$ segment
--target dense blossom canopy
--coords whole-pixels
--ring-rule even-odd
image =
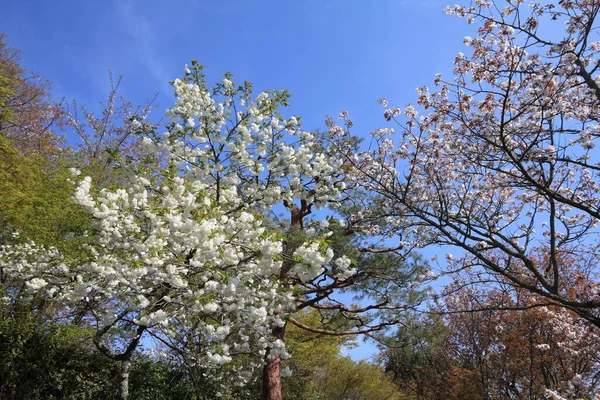
[[[150,126],[141,121],[133,123],[140,133],[148,133],[141,140],[146,155],[161,161],[164,171],[149,171],[143,164],[123,163],[119,177],[106,188],[96,188],[91,177],[78,178],[80,171],[72,170],[77,183],[74,198],[94,219],[93,229],[88,232],[79,254],[64,255],[56,248],[44,248],[31,242],[3,246],[0,250],[1,267],[12,283],[24,282],[28,293],[47,295],[73,309],[91,313],[91,322],[96,328],[96,344],[107,354],[123,352],[146,332],[165,344],[182,344],[202,352],[191,356],[196,363],[210,368],[229,363],[235,355],[248,353],[288,357],[283,342],[271,336],[272,328],[283,325],[293,301],[291,289],[276,279],[285,261],[292,266],[289,273],[304,282],[322,274],[327,264],[335,265],[331,273],[347,279],[353,273],[349,260],[343,257],[336,260],[318,235],[309,236],[290,254],[285,254],[283,234],[267,224],[265,216],[277,204],[308,201],[318,207],[338,198],[344,185],[336,179],[341,162],[317,147],[313,134],[301,131],[296,118],[283,119],[277,107],[288,104],[286,92],[263,92],[253,98],[250,84],[235,87],[229,74],[211,90],[206,87],[200,66],[194,63],[184,79],[173,81],[178,101],[167,113],[172,122],[167,132],[161,135],[143,131]]]

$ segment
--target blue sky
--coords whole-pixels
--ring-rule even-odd
[[[406,0],[293,0],[168,1],[138,1],[134,0],[88,1],[63,0],[58,2],[21,0],[0,2],[0,12],[4,17],[0,31],[6,33],[8,44],[22,50],[24,64],[52,82],[54,97],[72,99],[91,107],[103,99],[108,91],[107,69],[124,76],[123,94],[135,103],[141,103],[158,92],[160,109],[168,108],[173,102],[168,81],[182,75],[184,64],[194,57],[206,66],[209,79],[217,79],[223,71],[232,71],[237,78],[251,80],[257,89],[289,89],[292,95],[292,113],[303,116],[306,129],[322,128],[325,116],[346,108],[354,119],[358,134],[384,124],[377,98],[388,97],[391,105],[402,106],[414,100],[416,86],[431,83],[436,72],[450,72],[454,55],[463,48],[462,38],[472,31],[460,19],[442,14],[447,0],[410,1]]]
[[[78,0],[46,1],[21,0],[0,2],[0,13],[3,17],[0,32],[6,33],[8,44],[21,50],[24,65],[52,82],[52,94],[56,99],[75,100],[93,110],[109,91],[108,68],[115,76],[123,75],[122,94],[135,104],[141,104],[158,93],[158,108],[152,113],[157,120],[174,102],[168,81],[182,76],[184,65],[194,58],[205,65],[209,80],[218,80],[223,72],[232,71],[238,80],[247,79],[254,83],[256,89],[288,89],[292,95],[290,113],[302,116],[306,130],[323,129],[326,114],[336,115],[341,110],[348,110],[355,123],[354,133],[365,136],[376,127],[386,125],[378,98],[387,96],[391,106],[402,106],[416,100],[415,87],[432,83],[435,73],[450,74],[455,54],[464,49],[462,38],[467,35],[475,36],[473,28],[457,18],[443,13],[447,0],[318,0],[142,1],[130,0],[84,1]],[[373,352],[373,346],[361,346],[349,352],[354,357],[365,357]]]

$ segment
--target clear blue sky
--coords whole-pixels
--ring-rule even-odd
[[[462,38],[467,35],[475,36],[474,28],[455,17],[442,14],[447,0],[307,0],[153,1],[120,0],[94,1],[70,0],[52,1],[15,0],[0,2],[1,32],[6,32],[8,45],[21,49],[24,65],[52,82],[52,94],[57,99],[75,100],[93,109],[108,93],[107,69],[124,77],[122,94],[137,105],[158,93],[159,109],[153,114],[156,119],[174,102],[167,82],[182,75],[184,65],[194,58],[206,66],[209,79],[216,81],[224,71],[231,71],[239,80],[248,79],[254,83],[256,90],[288,88],[292,95],[290,112],[303,117],[305,128],[309,130],[323,128],[326,114],[336,115],[340,109],[348,110],[355,123],[354,134],[365,135],[376,127],[384,125],[383,110],[376,100],[386,96],[392,105],[401,107],[416,100],[415,87],[432,83],[435,73],[449,74],[456,53],[464,49]],[[352,357],[364,357],[373,352],[373,346],[361,346],[351,351]]]

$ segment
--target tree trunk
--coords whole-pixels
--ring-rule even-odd
[[[262,400],[282,400],[281,375],[280,377],[281,361],[280,356],[271,357],[268,350],[265,359],[265,363],[263,371]],[[284,338],[285,327],[281,328],[277,328],[273,330],[273,336],[281,340]]]
[[[281,368],[281,360],[279,356],[271,357],[268,350],[264,360],[265,364],[263,369],[262,382],[262,400],[282,400],[282,393],[280,372]],[[303,218],[311,213],[312,204],[310,204],[305,200],[301,200],[301,208],[294,207],[289,201],[285,200],[283,205],[290,210],[290,225],[292,231],[303,229]],[[280,280],[283,282],[287,277],[294,264],[288,261],[284,263],[280,272]],[[275,338],[284,342],[285,326],[273,329],[272,333]],[[284,252],[291,256],[296,249],[287,242],[284,246]]]
[[[267,359],[264,367],[263,374],[263,400],[282,400],[281,382],[280,375],[280,363],[281,361],[279,355],[271,359]]]
[[[131,363],[131,359],[126,359],[121,362],[120,383],[120,400],[127,400],[129,396],[129,379]]]
[[[119,398],[122,400],[127,400],[129,396],[129,379],[131,363],[131,359],[136,348],[141,338],[147,327],[141,325],[137,327],[135,336],[128,345],[124,352],[120,354],[113,353],[102,340],[102,336],[106,334],[114,324],[123,318],[128,311],[125,309],[113,324],[105,326],[97,330],[93,340],[96,347],[102,354],[113,360],[121,362],[120,381],[120,389]]]

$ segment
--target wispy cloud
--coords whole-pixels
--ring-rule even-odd
[[[162,94],[167,95],[171,94],[172,89],[168,83],[171,78],[168,73],[165,65],[156,49],[155,43],[157,43],[158,38],[152,25],[147,17],[142,13],[146,4],[139,4],[134,0],[121,0],[117,2],[119,18],[125,32],[129,34],[133,44],[130,51],[135,52],[143,65],[157,82],[161,90]]]

